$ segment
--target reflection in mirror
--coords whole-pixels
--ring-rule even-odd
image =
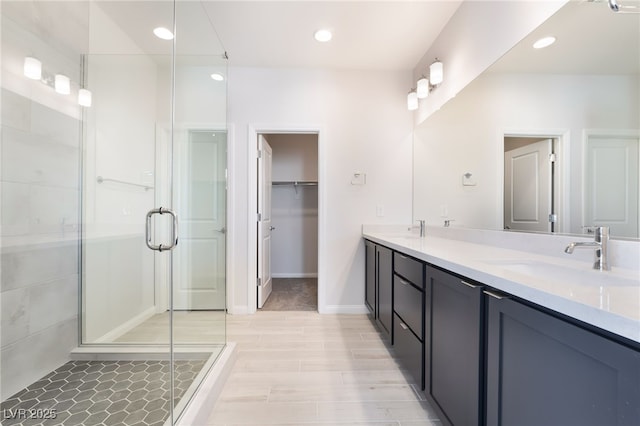
[[[587,234],[591,226],[610,226],[612,237],[639,238],[639,210],[640,62],[640,14],[614,14],[605,2],[570,2],[560,10],[440,109],[416,127],[414,134],[414,217],[426,218],[429,224],[442,226],[445,220],[455,220],[454,225],[475,228]],[[556,37],[556,43],[543,49],[533,49],[534,42],[549,34]]]
[[[558,150],[559,137],[505,136],[504,141],[504,229],[538,232],[555,232],[559,224],[557,219],[558,215],[557,199],[560,194],[556,177],[558,171],[555,162],[555,154]]]

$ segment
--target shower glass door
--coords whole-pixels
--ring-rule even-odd
[[[225,344],[226,272],[226,92],[227,60],[202,3],[153,1],[127,2],[96,1],[91,3],[90,49],[83,62],[83,86],[92,92],[92,104],[83,117],[83,177],[82,210],[83,219],[81,319],[80,332],[83,349],[114,359],[142,361],[154,364],[138,372],[122,390],[125,399],[130,395],[140,396],[144,389],[153,393],[140,421],[176,419]],[[158,25],[166,28],[174,38],[162,39],[152,33]]]

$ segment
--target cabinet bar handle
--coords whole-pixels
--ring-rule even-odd
[[[395,252],[398,256],[399,257],[403,259],[408,259],[408,257],[403,255],[398,252]]]
[[[492,291],[486,290],[484,290],[483,293],[496,299],[500,300],[504,299],[508,299],[508,296],[505,296],[501,294]]]
[[[409,329],[408,328],[408,326],[402,322],[400,322],[401,329],[402,327],[405,330]]]
[[[401,284],[406,285],[410,285],[410,283],[396,275],[396,278]]]
[[[463,280],[460,281],[460,282],[465,285],[471,288],[477,288],[482,287],[479,285],[475,285],[467,282]]]

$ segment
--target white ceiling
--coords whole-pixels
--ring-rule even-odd
[[[322,0],[318,1],[297,0],[281,1],[206,1],[200,2],[178,2],[177,18],[178,24],[178,40],[206,41],[207,45],[191,51],[210,52],[216,48],[227,52],[231,66],[274,67],[297,67],[394,70],[412,70],[423,56],[460,4],[462,0],[379,1],[375,0],[335,1]],[[146,36],[162,19],[166,19],[167,1],[134,2],[98,1],[99,6],[148,53],[154,52],[153,41]],[[203,38],[203,31],[196,31],[205,19],[209,19],[223,46],[213,48],[214,43],[207,33]],[[334,37],[330,42],[322,44],[315,41],[312,34],[319,28],[331,28]],[[199,25],[184,24],[198,19]]]

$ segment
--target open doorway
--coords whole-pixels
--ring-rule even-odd
[[[257,278],[256,307],[262,310],[318,310],[318,133],[258,133],[258,147],[259,155],[257,167],[258,187],[257,196],[258,212],[257,235]]]
[[[504,195],[503,199],[504,213],[504,229],[534,232],[559,232],[561,228],[559,211],[560,207],[560,178],[558,156],[560,149],[561,136],[504,135]]]

